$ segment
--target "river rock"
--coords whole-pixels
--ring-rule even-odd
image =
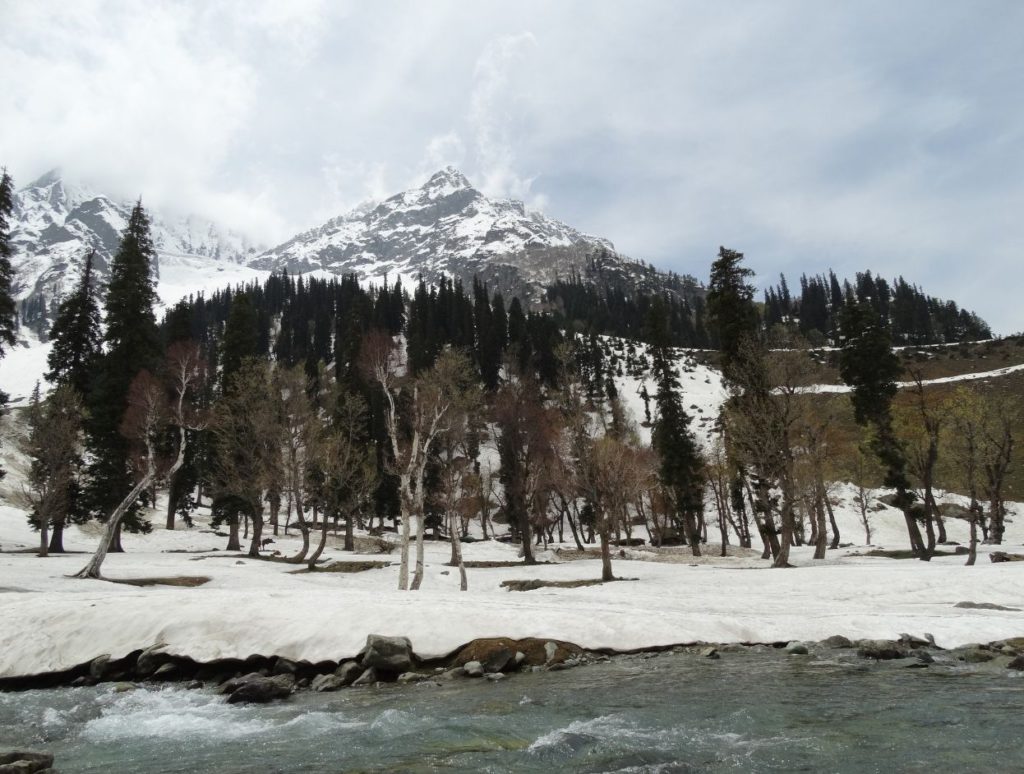
[[[544,649],[546,657],[546,663],[550,663],[554,658],[556,654],[557,650],[557,645],[553,642],[548,641],[544,645]]]
[[[853,647],[853,643],[846,637],[841,635],[833,635],[824,640],[822,644],[832,649],[851,648]]]
[[[103,654],[92,660],[89,665],[89,673],[92,678],[98,681],[103,679],[108,671],[111,660],[110,654]]]
[[[792,642],[787,645],[785,649],[788,655],[808,655],[809,652],[807,646],[801,642]]]
[[[1024,655],[1021,655],[1014,658],[1007,664],[1007,668],[1012,670],[1019,671],[1024,671]]]
[[[219,688],[220,694],[231,694],[243,685],[247,683],[265,677],[258,672],[252,672],[241,676],[231,678],[222,683]]]
[[[516,651],[514,658],[514,663],[516,667],[521,667],[527,660],[526,654],[521,651]]]
[[[151,676],[161,665],[170,660],[170,656],[163,651],[167,644],[159,643],[148,648],[140,654],[136,663],[135,670],[136,675],[143,678]]]
[[[228,696],[228,703],[264,703],[288,697],[292,692],[294,685],[294,679],[289,675],[278,675],[270,677],[261,676],[250,680],[240,686]]]
[[[372,685],[378,681],[378,675],[376,670],[374,667],[370,667],[363,672],[352,684],[353,687],[360,687]]]
[[[920,663],[929,664],[934,663],[935,659],[928,651],[922,649],[918,649],[913,652],[913,654],[917,659]]]
[[[704,658],[713,659],[719,659],[720,655],[718,651],[715,647],[710,646],[704,648],[699,651],[699,655]]]
[[[488,673],[499,673],[505,671],[510,665],[514,665],[515,652],[508,648],[501,648],[492,655],[487,661],[483,663],[484,671]]]
[[[484,666],[478,661],[470,661],[463,665],[463,671],[466,676],[471,677],[482,677],[484,674]]]
[[[858,655],[865,658],[869,658],[877,660],[891,660],[905,657],[908,653],[900,643],[889,640],[861,640],[857,642],[858,650]]]
[[[410,670],[413,665],[412,647],[409,639],[405,637],[389,637],[372,634],[367,636],[367,641],[361,663],[364,668],[372,668],[384,673],[397,674]]]
[[[406,672],[399,675],[397,679],[397,683],[406,684],[420,682],[429,679],[431,675],[422,673],[412,672]]]
[[[135,684],[128,682],[118,682],[113,685],[112,689],[114,693],[123,693],[131,691],[136,689]]]
[[[299,670],[298,665],[294,660],[282,657],[278,657],[275,662],[271,674],[276,675],[287,674],[296,675]]]
[[[504,679],[505,675],[500,672],[495,673],[489,673],[485,675],[486,679],[490,681],[498,681]]]
[[[54,762],[54,755],[48,752],[24,749],[22,750],[0,751],[0,773],[11,774],[24,772],[29,774],[51,769]]]
[[[180,676],[180,668],[173,662],[166,662],[158,667],[150,678],[155,681],[161,681],[172,680]]]
[[[313,679],[310,687],[315,692],[332,692],[338,690],[346,685],[341,676],[336,674],[328,674],[324,675],[319,675]]]
[[[960,659],[968,663],[984,663],[993,660],[995,657],[993,653],[980,647],[972,647],[967,649],[961,654]]]
[[[349,661],[341,664],[335,671],[334,674],[341,679],[341,685],[346,686],[350,685],[357,680],[364,670],[356,661]]]

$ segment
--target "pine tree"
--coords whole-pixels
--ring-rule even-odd
[[[122,237],[120,246],[111,263],[105,306],[106,331],[104,336],[105,354],[100,358],[90,398],[87,445],[92,457],[89,473],[89,499],[93,512],[104,518],[133,490],[128,443],[119,430],[128,405],[129,388],[137,374],[143,370],[156,371],[160,363],[160,337],[153,309],[156,299],[152,268],[157,256],[150,235],[149,220],[140,201],[134,207]],[[139,522],[136,509],[133,505],[122,522],[128,529],[148,531],[150,525]],[[110,550],[120,550],[119,532],[115,532]]]
[[[93,376],[99,358],[102,352],[102,336],[100,324],[100,313],[93,270],[94,252],[89,252],[78,285],[60,305],[54,322],[49,332],[52,348],[47,360],[48,368],[46,379],[54,384],[68,384],[83,398],[90,394]]]
[[[238,292],[232,297],[229,314],[224,330],[220,355],[221,361],[221,382],[225,390],[233,375],[238,372],[245,360],[257,355],[258,343],[257,315],[248,293]],[[282,358],[282,353],[278,352],[279,359],[287,363],[287,358]],[[282,335],[284,335],[284,321],[282,317]]]
[[[737,357],[744,337],[756,334],[758,323],[757,311],[753,301],[754,288],[747,281],[755,272],[741,265],[744,254],[721,247],[719,256],[713,264],[707,297],[707,314],[717,335],[717,343],[722,355],[723,369],[727,376],[730,368]]]
[[[842,348],[840,354],[840,373],[845,383],[852,388],[851,399],[857,423],[874,429],[871,447],[885,469],[884,485],[895,490],[894,506],[903,509],[912,549],[924,562],[930,558],[911,509],[915,499],[907,473],[906,454],[893,429],[892,402],[898,390],[897,380],[902,371],[898,356],[893,352],[890,333],[868,301],[857,301],[850,297],[846,301],[841,318]]]

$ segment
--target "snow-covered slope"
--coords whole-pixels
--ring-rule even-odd
[[[102,280],[107,277],[109,261],[115,253],[133,203],[117,200],[83,185],[64,180],[58,171],[52,171],[18,191],[15,196],[11,239],[14,250],[15,286],[16,296],[22,302],[22,323],[44,336],[60,300],[76,281],[85,257],[90,250],[96,250],[96,268]],[[150,210],[152,236],[158,255],[157,275],[173,274],[175,291],[194,292],[209,286],[208,277],[222,272],[232,278],[216,283],[215,287],[226,285],[239,275],[239,266],[258,253],[259,249],[246,238],[195,216],[171,218]],[[240,275],[247,279],[254,272],[245,268]],[[168,301],[167,292],[161,292],[161,298]]]
[[[423,186],[393,196],[381,202],[367,204],[295,237],[257,257],[251,265],[259,268],[295,272],[323,269],[338,274],[354,273],[364,279],[401,278],[407,283],[422,275],[427,282],[435,282],[443,275],[460,278],[468,285],[474,275],[484,278],[490,287],[531,302],[540,301],[543,286],[575,275],[612,284],[678,289],[695,288],[697,283],[661,273],[651,267],[618,254],[609,240],[587,235],[535,211],[528,210],[521,201],[487,198],[459,172],[450,166],[434,174]]]

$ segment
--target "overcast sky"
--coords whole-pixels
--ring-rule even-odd
[[[141,196],[153,207],[204,214],[272,244],[364,201],[418,184],[440,165],[455,164],[486,194],[517,197],[582,230],[609,238],[625,254],[704,279],[719,244],[743,251],[763,283],[785,270],[793,286],[801,272],[874,270],[889,278],[902,274],[931,292],[977,309],[1003,334],[1024,328],[1024,3],[1016,1],[683,2],[547,2],[244,0],[233,2],[67,2],[0,0],[0,159],[22,185],[55,165],[116,195]]]

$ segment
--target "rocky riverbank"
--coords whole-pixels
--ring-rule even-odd
[[[970,645],[950,650],[939,648],[933,640],[904,635],[898,640],[853,640],[837,635],[818,642],[786,642],[729,644],[693,643],[640,651],[623,652],[586,650],[575,644],[558,640],[493,638],[473,640],[442,659],[420,659],[408,638],[368,635],[365,647],[353,658],[315,662],[254,654],[244,659],[221,659],[204,663],[171,653],[161,643],[117,659],[105,654],[65,671],[0,679],[0,690],[12,691],[63,686],[87,686],[112,682],[118,691],[130,691],[139,683],[178,683],[189,689],[214,688],[232,703],[260,703],[284,699],[297,690],[324,692],[389,683],[410,684],[458,679],[501,680],[520,672],[553,672],[602,662],[624,655],[652,657],[668,652],[715,660],[744,649],[776,650],[794,658],[861,659],[867,662],[889,662],[893,667],[924,668],[972,664],[995,670],[1024,671],[1024,637]]]

